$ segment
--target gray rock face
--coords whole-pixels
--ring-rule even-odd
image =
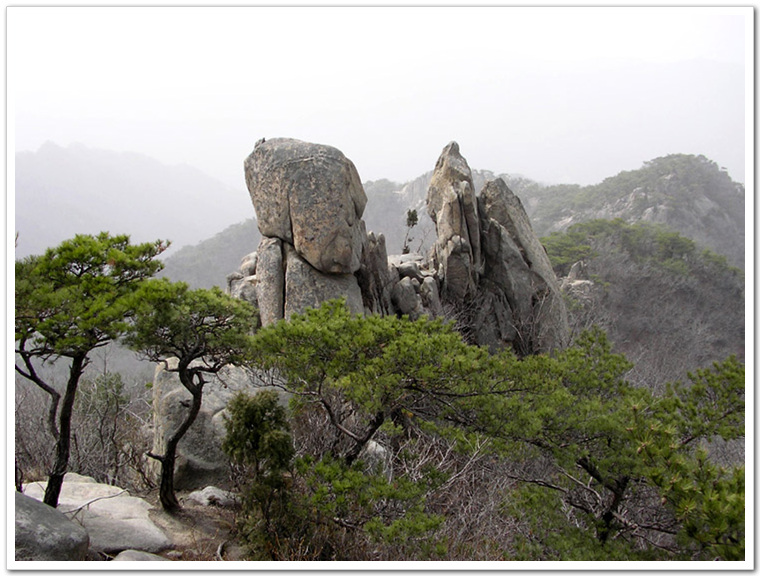
[[[321,273],[349,274],[359,270],[362,247],[364,240],[359,223],[367,201],[356,167],[340,151],[332,147],[289,139],[276,138],[258,144],[245,162],[246,181],[256,212],[262,235],[280,239],[293,245],[299,255]]]
[[[89,535],[90,549],[98,552],[113,553],[128,549],[132,549],[155,553],[166,549],[172,546],[171,540],[150,520],[148,513],[151,506],[142,499],[130,496],[123,488],[97,483],[91,478],[69,473],[65,476],[59,500],[58,510],[74,518],[83,525]],[[45,482],[27,484],[24,494],[39,500],[44,496]]]
[[[479,199],[483,250],[486,262],[481,292],[490,293],[487,307],[494,308],[490,320],[483,318],[488,325],[481,334],[488,334],[481,343],[491,345],[492,334],[498,334],[501,341],[513,340],[519,352],[526,354],[548,351],[566,346],[569,331],[566,311],[557,280],[545,250],[534,233],[522,204],[501,178],[486,183]],[[504,318],[511,318],[510,326],[505,325]]]
[[[392,297],[392,301],[397,311],[404,315],[408,315],[410,319],[414,320],[420,317],[424,313],[420,291],[420,283],[412,278],[404,277],[394,287]]]
[[[259,245],[258,252],[258,263],[255,270],[256,274],[257,297],[261,322],[264,327],[284,317],[285,297],[285,279],[283,255],[283,242],[278,238],[263,237]]]
[[[52,508],[36,499],[15,491],[15,561],[84,561],[89,547],[89,537],[87,531],[79,524],[66,517],[60,510]]]
[[[303,259],[298,254],[289,244],[285,244],[286,261],[285,282],[285,305],[284,316],[287,320],[294,314],[301,314],[308,308],[318,308],[322,302],[339,297],[345,297],[348,309],[355,314],[363,314],[364,310],[361,293],[356,276],[352,274],[325,274],[315,269]]]
[[[398,275],[395,268],[389,267],[385,239],[383,234],[376,235],[369,231],[362,255],[361,266],[357,276],[366,313],[371,313],[383,315],[391,314],[393,310],[391,299],[392,288],[398,280]]]

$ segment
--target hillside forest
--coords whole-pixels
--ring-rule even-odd
[[[355,316],[340,299],[261,328],[254,306],[229,294],[227,279],[261,240],[254,214],[194,244],[188,242],[168,252],[170,238],[133,239],[109,224],[110,232],[74,231],[67,239],[16,257],[15,266],[15,463],[17,488],[37,480],[48,481],[43,502],[56,507],[66,472],[75,472],[152,500],[166,512],[181,517],[185,493],[175,482],[183,436],[195,425],[210,385],[229,369],[259,389],[235,394],[226,408],[222,449],[229,463],[225,487],[237,496],[230,535],[246,560],[653,561],[745,561],[745,260],[744,187],[706,157],[677,154],[658,158],[592,186],[544,185],[520,176],[472,170],[476,190],[496,175],[519,197],[557,277],[567,309],[571,340],[565,349],[532,355],[509,349],[491,351],[470,342],[459,317]],[[368,230],[384,234],[390,254],[429,251],[436,233],[424,206],[430,173],[403,185],[385,180],[363,183],[368,199],[364,217]],[[155,366],[172,373],[189,394],[179,428],[156,445]]]

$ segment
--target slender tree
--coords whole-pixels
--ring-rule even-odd
[[[16,371],[50,395],[47,420],[50,431],[55,439],[55,456],[43,501],[53,507],[57,506],[63,480],[69,462],[72,411],[79,382],[89,362],[92,351],[105,345],[119,337],[127,327],[127,321],[132,312],[130,298],[140,284],[163,266],[154,258],[168,246],[161,241],[131,246],[128,235],[112,236],[104,232],[97,236],[79,235],[40,256],[31,256],[15,263],[15,333]],[[63,359],[69,362],[68,377],[62,395],[40,370],[42,364]]]
[[[167,438],[163,454],[147,454],[161,463],[160,500],[164,510],[175,511],[181,508],[174,489],[174,471],[178,444],[195,420],[201,408],[206,377],[217,373],[227,365],[235,365],[242,362],[248,347],[255,311],[248,303],[225,294],[219,288],[191,290],[186,283],[173,283],[163,278],[145,283],[135,295],[136,316],[124,342],[149,360],[163,363],[167,371],[178,373],[179,380],[192,396],[191,406],[180,426]],[[176,366],[166,361],[173,357],[177,359]]]

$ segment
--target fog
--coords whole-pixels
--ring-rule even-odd
[[[472,167],[522,175],[547,183],[595,183],[622,170],[638,169],[645,160],[672,153],[703,154],[727,169],[734,180],[744,182],[751,130],[745,131],[752,105],[752,9],[659,8],[7,8],[8,152],[38,149],[45,141],[143,153],[169,164],[189,164],[226,183],[244,188],[242,162],[260,137],[292,137],[336,146],[354,161],[363,180],[386,178],[403,183],[431,169],[445,144],[455,139]]]

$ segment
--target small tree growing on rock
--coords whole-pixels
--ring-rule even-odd
[[[160,501],[164,509],[171,512],[181,508],[174,489],[174,471],[178,444],[195,420],[201,407],[206,376],[218,373],[224,366],[242,363],[249,344],[249,332],[254,324],[254,310],[247,302],[233,298],[217,288],[192,290],[184,283],[174,283],[164,279],[147,282],[135,296],[137,314],[125,340],[127,345],[149,360],[163,363],[167,371],[177,373],[181,384],[192,394],[192,401],[184,420],[167,440],[163,454],[147,454],[161,463]],[[176,368],[165,361],[172,357],[177,358]]]

